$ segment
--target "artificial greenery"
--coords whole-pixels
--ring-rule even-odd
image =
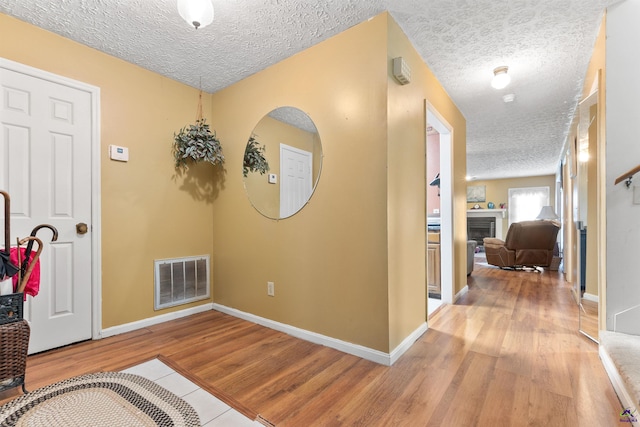
[[[211,163],[215,165],[224,163],[224,157],[219,139],[216,136],[215,131],[211,131],[205,119],[198,119],[194,124],[186,126],[179,131],[174,137],[173,151],[175,162],[175,167],[184,170],[188,169],[188,161],[198,162],[203,161]]]
[[[243,168],[243,176],[246,178],[249,172],[258,172],[262,175],[269,171],[269,165],[264,155],[267,146],[260,147],[258,141],[251,135],[247,144],[244,155]]]

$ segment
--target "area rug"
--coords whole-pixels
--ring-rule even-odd
[[[0,426],[39,427],[103,426],[107,427],[120,426],[168,426],[183,427],[200,426],[198,415],[188,403],[152,381],[137,375],[115,372],[101,372],[74,377],[39,389],[22,396],[0,407]]]

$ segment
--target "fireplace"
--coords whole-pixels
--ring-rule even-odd
[[[478,247],[483,247],[483,239],[486,237],[496,237],[496,217],[467,217],[467,239],[476,241]]]

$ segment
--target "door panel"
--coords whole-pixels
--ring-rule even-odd
[[[311,152],[288,146],[284,144],[280,144],[281,172],[280,203],[280,218],[286,218],[298,212],[310,198],[312,190],[312,173],[313,155]]]
[[[76,235],[75,224],[79,222],[91,223],[91,94],[85,91],[6,69],[0,67],[0,89],[3,102],[0,109],[1,138],[0,143],[0,188],[7,189],[11,196],[11,238],[26,237],[37,224],[52,224],[59,232],[58,240],[50,243],[51,233],[45,229],[37,234],[45,243],[41,257],[41,278],[40,293],[34,298],[29,296],[25,304],[25,317],[31,324],[30,354],[36,352],[91,338],[92,325],[91,300],[91,234]]]

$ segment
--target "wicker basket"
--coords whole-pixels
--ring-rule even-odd
[[[22,386],[23,391],[26,393],[25,384],[24,385],[25,378],[26,364],[30,332],[30,328],[27,321],[24,319],[17,321],[0,325],[0,391],[19,386]]]
[[[15,322],[23,319],[23,307],[24,293],[12,293],[14,294],[0,295],[0,325],[7,323]]]

